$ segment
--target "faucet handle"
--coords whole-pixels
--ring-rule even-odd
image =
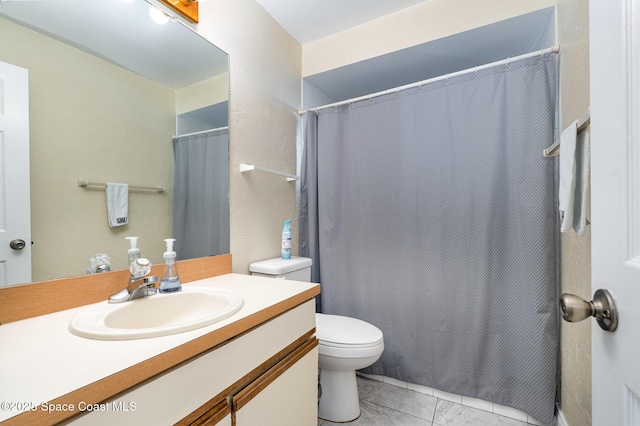
[[[148,259],[144,258],[139,258],[130,264],[130,275],[132,279],[138,279],[143,277],[150,273],[151,269],[151,263]]]

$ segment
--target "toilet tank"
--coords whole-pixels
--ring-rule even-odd
[[[276,258],[255,262],[250,264],[249,269],[251,275],[274,278],[294,280],[299,281],[310,282],[311,278],[311,269],[312,261],[310,258],[293,256],[289,259]]]

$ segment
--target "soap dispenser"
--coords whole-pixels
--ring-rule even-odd
[[[179,291],[181,290],[181,283],[178,274],[176,262],[176,253],[173,249],[173,243],[176,241],[172,237],[164,240],[166,244],[166,251],[163,255],[164,263],[163,272],[161,278],[160,287],[159,289],[160,293],[169,293]]]
[[[129,240],[131,248],[128,251],[128,264],[131,265],[135,260],[140,258],[140,250],[137,246],[139,237],[125,237],[125,239]]]

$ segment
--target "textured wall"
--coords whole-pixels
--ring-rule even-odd
[[[257,172],[242,174],[238,172],[240,163],[254,164],[294,174],[296,169],[296,131],[301,94],[301,46],[253,0],[220,0],[200,3],[200,22],[197,29],[200,34],[207,38],[230,55],[230,157],[231,249],[234,272],[247,273],[250,262],[280,256],[281,229],[284,219],[292,219],[294,234],[293,248],[297,248],[297,217],[295,183],[286,181],[283,177]]]
[[[587,111],[590,104],[589,91],[589,19],[588,0],[558,0],[557,8],[558,26],[558,40],[561,45],[560,61],[561,113],[562,128],[584,115]],[[561,343],[562,362],[561,391],[561,409],[569,425],[591,425],[591,328],[595,323],[589,319],[578,323],[568,323],[563,321],[561,327],[562,338]],[[572,231],[561,235],[562,251],[562,292],[573,293],[591,301],[591,229],[589,225],[584,236],[579,236]]]

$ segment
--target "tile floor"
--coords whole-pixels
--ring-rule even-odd
[[[359,395],[361,403],[361,415],[357,420],[341,425],[358,426],[391,426],[395,425],[408,426],[469,426],[527,426],[531,424],[541,425],[532,419],[527,424],[526,413],[524,421],[496,414],[495,410],[486,408],[481,409],[444,399],[450,394],[435,396],[419,391],[409,389],[404,386],[398,386],[358,375],[357,379]],[[318,419],[317,426],[331,426],[340,424]],[[493,405],[484,401],[476,400],[482,403]]]

